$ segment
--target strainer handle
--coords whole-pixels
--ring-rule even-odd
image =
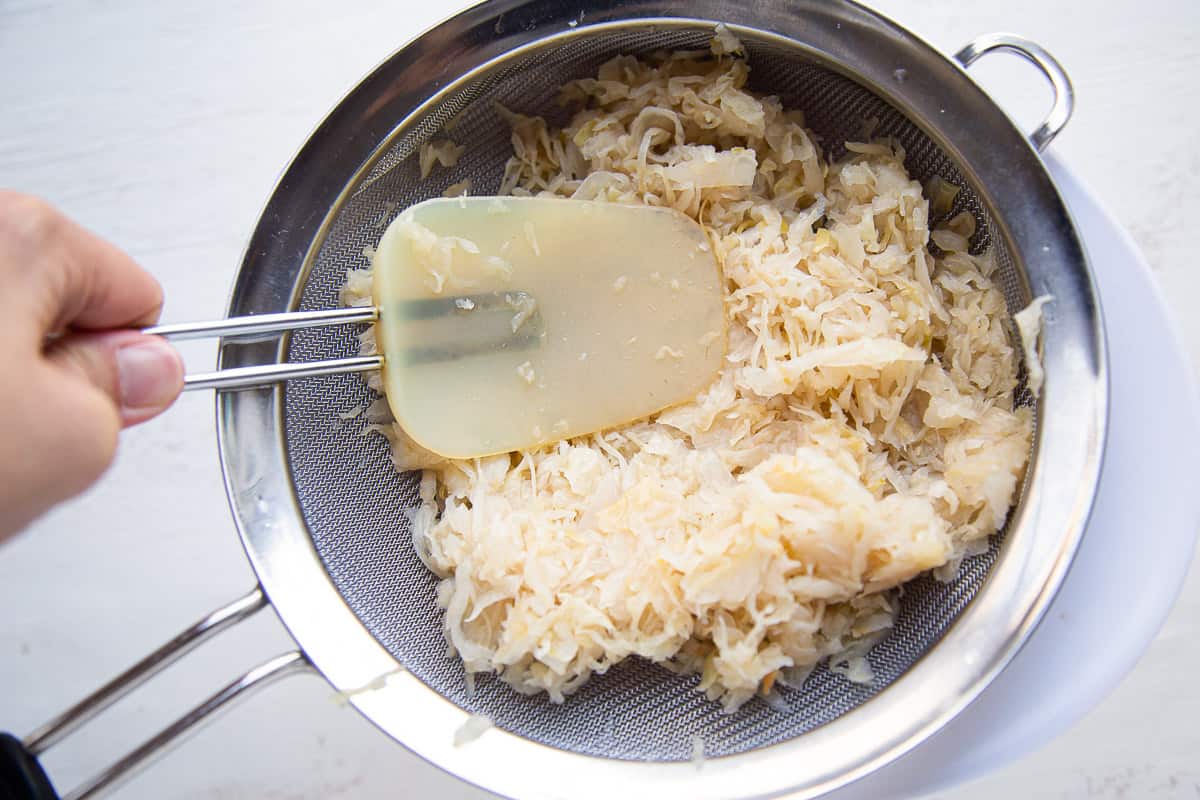
[[[260,587],[256,587],[252,592],[204,617],[98,690],[21,741],[7,735],[0,735],[0,800],[60,800],[38,760],[46,750],[216,634],[246,619],[267,605],[267,600]],[[198,725],[232,702],[285,676],[312,668],[307,658],[297,650],[268,660],[248,671],[190,710],[109,767],[71,792],[62,796],[62,800],[81,800],[98,798],[132,776]]]
[[[955,54],[954,58],[964,69],[988,53],[998,50],[1006,50],[1021,56],[1039,69],[1050,83],[1054,94],[1054,100],[1050,111],[1042,123],[1030,136],[1030,141],[1039,152],[1043,151],[1063,129],[1072,115],[1074,108],[1074,90],[1068,75],[1059,62],[1047,51],[1035,42],[1017,35],[1004,33],[993,33],[977,37]]]

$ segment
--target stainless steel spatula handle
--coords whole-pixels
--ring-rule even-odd
[[[144,329],[143,333],[181,340],[209,338],[215,336],[245,336],[276,333],[284,331],[338,324],[373,323],[378,320],[379,313],[376,307],[350,308],[254,315],[202,322],[162,324]]]
[[[306,328],[342,324],[367,324],[376,322],[379,316],[378,309],[371,307],[267,314],[191,323],[163,324],[144,329],[143,333],[179,340],[220,337],[243,337],[265,335]],[[262,386],[289,379],[353,372],[362,372],[380,369],[383,363],[382,356],[364,356],[300,363],[269,364],[186,375],[184,389],[232,389]]]

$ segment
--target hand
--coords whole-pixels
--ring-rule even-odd
[[[161,338],[143,335],[134,329],[156,322],[162,303],[162,291],[156,280],[120,250],[77,225],[39,199],[0,190],[0,364],[5,369],[0,377],[0,542],[53,505],[82,491],[95,481],[113,460],[120,429],[148,420],[167,408],[181,392],[183,368],[177,352]]]

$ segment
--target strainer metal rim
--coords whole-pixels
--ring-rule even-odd
[[[620,791],[630,797],[655,797],[666,791],[702,798],[819,795],[885,764],[931,735],[984,688],[1031,633],[1064,577],[1091,508],[1106,427],[1107,370],[1098,296],[1065,206],[1028,141],[956,64],[892,22],[849,2],[806,0],[749,5],[713,0],[677,5],[656,0],[589,2],[568,6],[544,0],[502,0],[474,7],[430,30],[394,54],[350,92],[310,138],[282,177],[251,239],[230,302],[230,315],[288,310],[322,233],[370,152],[396,124],[469,68],[546,36],[578,37],[596,25],[694,24],[696,20],[724,20],[797,40],[904,111],[958,163],[989,209],[1011,252],[1024,264],[1034,294],[1051,293],[1057,298],[1043,335],[1047,384],[1041,401],[1039,433],[1026,494],[1014,513],[1010,533],[983,589],[936,647],[877,697],[833,722],[789,742],[706,762],[700,771],[690,764],[616,761],[567,753],[495,729],[465,748],[453,748],[452,737],[467,714],[410,675],[397,676],[385,689],[353,698],[360,711],[407,747],[463,779],[508,796],[590,798]],[[250,561],[279,616],[313,663],[339,691],[358,687],[395,668],[395,662],[345,604],[315,551],[291,482],[285,447],[281,389],[223,394],[217,400],[219,448],[233,514]],[[221,366],[238,366],[282,357],[284,342],[222,343]],[[890,78],[902,65],[910,77],[901,84]],[[439,65],[432,73],[419,67],[427,59]]]

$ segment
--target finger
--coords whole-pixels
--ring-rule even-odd
[[[183,363],[176,350],[161,338],[127,330],[107,333],[73,333],[55,341],[45,354],[51,364],[77,380],[82,380],[105,395],[116,410],[123,428],[137,424],[156,416],[170,406],[183,389]]]
[[[11,192],[0,192],[0,237],[9,249],[7,261],[15,274],[6,276],[6,281],[25,288],[28,295],[21,304],[33,313],[42,336],[72,328],[101,329],[150,325],[157,319],[162,303],[162,291],[157,281],[121,250],[78,225],[38,198]]]

